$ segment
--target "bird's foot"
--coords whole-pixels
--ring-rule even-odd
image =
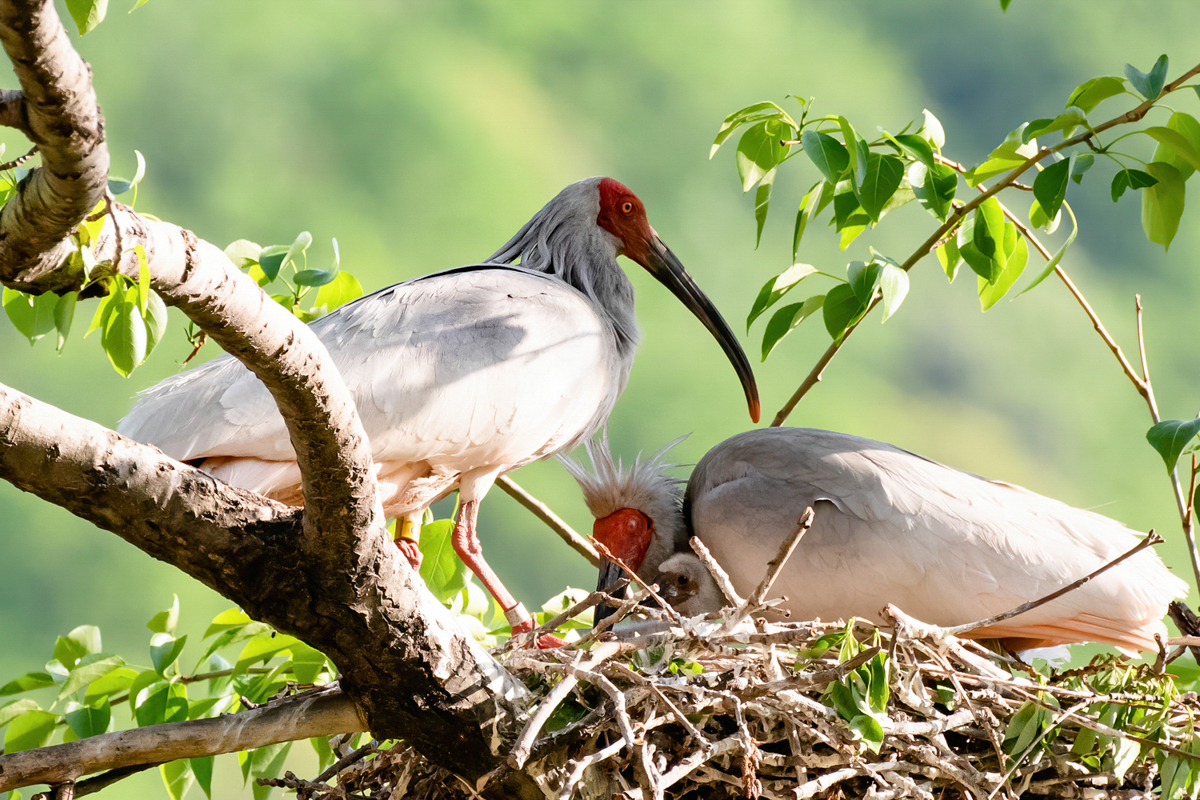
[[[544,634],[537,639],[536,648],[540,650],[554,649],[562,647],[566,645],[566,641],[552,634]]]
[[[409,538],[396,538],[395,544],[414,570],[419,570],[423,559],[423,555],[420,550],[417,542]]]
[[[513,637],[530,633],[534,627],[534,621],[522,604],[518,605],[506,611],[505,615],[510,624]],[[533,645],[538,649],[554,649],[567,645],[566,641],[551,634],[542,634]]]

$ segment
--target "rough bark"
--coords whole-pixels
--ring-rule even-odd
[[[137,275],[136,243],[145,249],[155,290],[255,372],[271,390],[287,423],[304,479],[306,506],[301,513],[224,485],[147,447],[0,386],[0,477],[65,508],[203,581],[253,615],[327,653],[343,674],[342,684],[377,737],[403,738],[437,762],[472,781],[492,770],[523,717],[525,690],[458,627],[397,552],[383,531],[367,443],[348,392],[316,336],[236,269],[219,249],[176,226],[142,217],[114,202],[93,252],[127,275]],[[0,284],[32,292],[77,290],[83,277],[66,269],[70,232],[103,196],[108,165],[102,125],[87,66],[75,53],[49,0],[0,1],[0,39],[13,61],[23,92],[0,94],[0,121],[23,130],[37,145],[43,160],[0,214]],[[541,796],[531,780],[516,772],[491,790],[497,797]]]

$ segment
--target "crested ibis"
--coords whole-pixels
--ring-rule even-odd
[[[588,443],[594,475],[572,461],[568,463],[596,520],[594,536],[648,582],[657,580],[686,613],[719,610],[723,599],[708,573],[683,542],[690,535],[698,536],[728,573],[738,593],[750,594],[807,506],[814,507],[815,519],[776,581],[775,592],[788,598],[781,607],[798,619],[875,618],[888,602],[926,623],[949,626],[987,619],[1050,593],[1090,573],[1130,549],[1138,541],[1133,532],[1115,521],[1008,484],[958,471],[889,444],[840,433],[804,428],[765,428],[737,434],[711,449],[696,465],[682,497],[663,471],[663,453],[628,470],[614,463],[603,441]],[[1108,643],[1126,650],[1156,650],[1155,634],[1166,635],[1162,619],[1169,601],[1187,594],[1187,585],[1169,572],[1157,554],[1146,549],[1054,601],[966,635],[1001,640],[1013,650],[1089,641]],[[610,564],[601,569],[600,589],[613,585],[621,571]]]
[[[728,325],[648,222],[642,201],[612,178],[590,178],[565,187],[487,261],[402,282],[360,298],[311,323],[353,395],[372,450],[385,515],[399,519],[398,545],[415,568],[421,560],[414,541],[423,509],[457,488],[461,506],[452,539],[456,552],[495,598],[516,632],[530,628],[530,616],[501,583],[482,556],[475,530],[479,502],[498,476],[586,440],[605,422],[626,384],[640,334],[634,314],[634,288],[616,260],[623,253],[670,289],[716,338],[741,380],[752,418],[757,421],[760,405],[750,364]],[[284,423],[267,389],[238,360],[225,356],[165,380],[143,393],[117,430],[232,484],[293,505],[303,504],[300,474]]]

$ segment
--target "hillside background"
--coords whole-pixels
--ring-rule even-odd
[[[344,265],[370,289],[488,256],[565,184],[594,174],[612,175],[640,194],[654,226],[740,334],[757,288],[787,265],[796,203],[816,172],[782,174],[761,248],[755,251],[752,196],[742,196],[730,146],[708,161],[708,148],[724,115],[759,100],[815,96],[817,113],[843,113],[868,137],[880,125],[894,132],[929,108],[946,128],[948,157],[974,164],[1023,120],[1056,115],[1077,83],[1132,63],[1145,71],[1167,52],[1173,78],[1197,61],[1195,2],[1015,2],[1003,16],[994,0],[923,2],[521,2],[151,2],[129,15],[126,0],[76,46],[93,67],[116,175],[132,175],[136,147],[149,162],[136,205],[222,246],[237,238],[288,244],[301,229],[313,232],[312,266],[327,263],[336,236]],[[971,472],[1010,481],[1168,537],[1160,551],[1179,575],[1192,579],[1160,457],[1146,445],[1147,411],[1083,316],[1054,278],[1030,294],[980,315],[971,274],[949,286],[935,260],[917,266],[909,300],[886,326],[870,318],[788,422],[883,439]],[[42,667],[57,636],[84,622],[102,627],[106,650],[148,662],[146,620],[180,594],[183,631],[198,637],[212,616],[231,605],[194,581],[62,511],[0,483],[0,680]],[[1200,216],[1190,207],[1168,254],[1141,235],[1139,198],[1110,202],[1106,166],[1099,163],[1084,185],[1069,190],[1082,230],[1064,264],[1129,354],[1133,355],[1133,292],[1142,293],[1152,375],[1165,418],[1191,418],[1200,403]],[[690,432],[672,459],[691,465],[713,444],[750,426],[735,376],[715,343],[671,295],[627,261],[636,288],[644,340],[627,390],[610,421],[611,443],[627,459]],[[80,304],[74,334],[60,357],[48,339],[33,347],[0,319],[0,381],[84,417],[115,427],[136,392],[173,373],[189,351],[181,318],[149,362],[125,381],[110,369],[96,338],[82,339],[92,308]],[[591,587],[595,572],[498,489],[483,504],[479,528],[489,560],[522,601],[534,608],[567,585]],[[801,258],[833,273],[874,248],[902,260],[932,229],[929,216],[913,208],[839,253],[830,231],[810,227]],[[829,342],[814,320],[793,333],[758,371],[767,424]],[[575,485],[558,464],[525,467],[514,477],[584,532],[592,526]],[[160,792],[153,772],[119,793]],[[11,132],[1,132],[10,159],[28,146]],[[763,321],[742,341],[756,363]],[[1180,96],[1176,107],[1200,116],[1194,95]]]

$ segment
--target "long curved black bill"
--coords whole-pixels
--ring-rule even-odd
[[[704,325],[716,339],[734,368],[743,387],[752,421],[759,422],[760,404],[756,383],[750,363],[732,331],[710,300],[698,286],[672,251],[656,236],[650,236],[646,263],[641,265],[672,292]]]
[[[620,566],[606,558],[602,558],[597,583],[597,591],[608,592],[622,580],[626,575],[624,571]],[[593,626],[598,625],[601,621],[614,613],[618,609],[606,603],[601,603],[594,608]]]

